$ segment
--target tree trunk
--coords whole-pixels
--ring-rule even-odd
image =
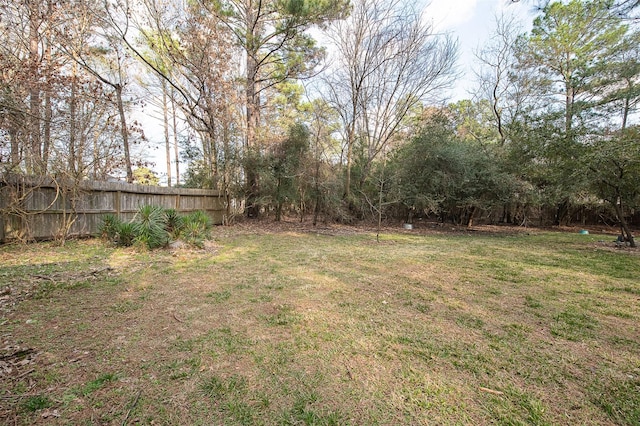
[[[231,156],[230,148],[231,136],[231,128],[229,116],[226,116],[224,121],[223,136],[223,144],[224,156],[222,176],[223,176],[223,189],[225,194],[226,208],[226,215],[224,221],[224,223],[228,225],[231,217],[231,202],[229,192],[229,188],[231,180],[231,168],[229,163]]]
[[[504,146],[506,140],[506,136],[504,130],[502,120],[502,116],[499,105],[498,106],[499,101],[498,90],[500,83],[500,73],[498,69],[496,72],[496,82],[493,88],[492,95],[493,102],[492,103],[492,110],[496,123],[497,130],[500,136],[500,145]]]
[[[559,226],[563,224],[565,219],[567,216],[569,208],[569,202],[568,200],[564,200],[559,204],[558,204],[554,220],[554,224],[555,226]]]
[[[312,223],[314,227],[317,225],[319,214],[321,207],[321,199],[320,194],[316,194],[315,206],[314,207],[313,221]]]
[[[474,217],[477,211],[477,207],[475,206],[473,206],[470,211],[467,223],[467,227],[470,228],[474,225],[473,224]]]
[[[259,125],[259,114],[260,104],[256,86],[257,69],[256,54],[252,49],[248,49],[247,54],[246,111],[247,129],[246,150],[246,154],[250,156],[259,155],[257,144],[256,132]],[[258,176],[256,168],[258,164],[254,161],[249,161],[246,166],[245,170],[247,189],[247,217],[252,218],[257,218],[259,213],[259,207],[257,203],[259,188]],[[253,39],[254,35],[249,28],[247,35],[248,39]]]
[[[76,165],[77,175],[73,177],[76,179],[80,179],[81,177],[86,175],[86,166],[84,158],[85,151],[88,149],[88,135],[84,128],[80,130],[76,152]]]
[[[622,201],[619,197],[617,201],[612,204],[614,204],[614,208],[624,234],[625,239],[629,241],[631,247],[635,248],[636,246],[635,241],[627,222],[623,214]]]
[[[48,170],[49,157],[51,146],[51,122],[53,117],[51,96],[51,92],[48,87],[45,92],[44,108],[45,108],[44,116],[43,131],[42,159],[42,173],[46,174]]]
[[[71,90],[69,104],[69,141],[68,168],[70,173],[75,176],[76,172],[76,136],[77,132],[76,125],[77,113],[76,115],[77,99],[77,64],[75,61],[72,66],[71,86]]]
[[[382,212],[383,200],[385,175],[386,161],[386,156],[385,154],[383,161],[380,179],[379,194],[378,204],[377,231],[376,239],[379,243],[379,236],[381,229]],[[383,154],[384,155],[384,151]]]
[[[572,124],[573,106],[574,98],[573,89],[568,82],[566,85],[565,114],[565,133],[568,138],[570,133],[572,129]]]
[[[169,134],[168,109],[166,80],[162,79],[162,100],[163,120],[166,155],[167,181],[167,186],[170,187],[173,185],[171,180],[172,176],[171,167],[171,150]]]
[[[312,220],[313,226],[316,226],[319,214],[321,199],[321,195],[319,182],[320,178],[320,169],[319,146],[319,140],[318,136],[315,137],[314,158],[315,162],[314,167],[314,186],[312,194],[315,202],[314,204],[313,221]]]
[[[126,177],[128,183],[133,183],[133,177],[129,143],[127,124],[126,119],[126,115],[124,109],[124,105],[122,97],[122,93],[123,89],[121,84],[115,84],[114,87],[116,92],[117,100],[117,106],[120,117],[121,125],[121,134],[123,145],[124,155],[125,159]]]
[[[506,203],[503,206],[503,214],[501,219],[501,223],[511,224],[513,221],[512,219],[511,208],[510,204]]]
[[[382,211],[383,194],[384,186],[384,164],[383,166],[382,175],[380,180],[379,195],[378,204],[377,227],[376,241],[379,242],[379,237],[381,229]]]
[[[622,122],[621,127],[622,130],[625,130],[627,126],[628,116],[631,108],[630,101],[630,96],[628,93],[625,97],[624,101]],[[628,82],[628,86],[632,86],[632,83]]]
[[[51,142],[51,124],[53,115],[51,98],[52,96],[52,91],[51,70],[53,66],[52,61],[51,32],[50,27],[52,26],[47,24],[47,30],[45,44],[46,83],[45,96],[43,132],[42,161],[42,172],[46,174],[47,173],[50,150]],[[52,6],[52,0],[47,0],[47,16],[51,17],[53,13]]]
[[[573,108],[575,97],[575,90],[572,85],[571,78],[571,74],[563,74],[565,85],[565,134],[567,138],[572,129]],[[567,51],[565,60],[566,62],[567,69],[570,69],[571,59],[571,52]]]
[[[350,198],[351,175],[352,158],[353,146],[353,130],[349,128],[347,139],[347,159],[345,180],[344,197],[346,199]]]
[[[260,154],[257,144],[257,131],[260,121],[260,103],[257,84],[258,70],[258,43],[261,35],[258,15],[261,2],[256,5],[251,1],[245,2],[244,19],[246,23],[245,33],[246,67],[246,86],[245,91],[246,113],[246,136],[245,157],[250,159],[245,165],[245,174],[247,195],[246,200],[246,213],[248,218],[257,218],[259,214],[259,208],[257,201],[259,190],[258,174],[256,169],[258,164],[253,157]]]
[[[94,130],[93,139],[93,150],[92,148],[93,159],[92,168],[93,172],[92,174],[94,179],[106,179],[103,172],[100,151],[100,132],[97,126]]]
[[[29,16],[29,53],[31,72],[30,78],[29,101],[30,105],[29,110],[30,116],[29,120],[30,126],[29,125],[30,144],[27,157],[27,172],[36,173],[40,173],[41,169],[41,146],[40,123],[40,105],[39,68],[40,64],[39,45],[39,1],[35,0],[31,0],[29,5],[31,10]]]
[[[171,89],[171,95],[172,117],[173,136],[174,142],[174,151],[176,167],[176,187],[180,186],[179,150],[178,135],[176,111],[175,100],[175,95],[173,87]]]
[[[275,218],[276,222],[281,222],[282,204],[280,191],[281,185],[281,179],[279,178],[277,179],[276,194],[276,213]]]
[[[19,131],[16,128],[15,120],[14,122],[13,119],[8,130],[10,139],[10,149],[11,167],[12,169],[16,167],[20,164],[21,160],[20,149],[20,142],[18,138]]]

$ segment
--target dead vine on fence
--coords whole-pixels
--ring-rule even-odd
[[[8,229],[5,224],[5,230],[10,232],[4,238],[21,243],[26,243],[35,239],[32,227],[32,218],[51,210],[55,205],[61,201],[62,207],[62,221],[58,224],[58,228],[54,235],[55,241],[63,245],[67,238],[70,230],[77,218],[76,203],[79,197],[80,190],[78,180],[48,176],[29,176],[13,174],[3,174],[0,178],[0,191],[2,198],[0,205],[0,214],[4,223],[9,224]],[[44,208],[35,209],[28,206],[29,201],[33,198],[35,193],[39,191],[44,187],[54,188],[54,195]]]

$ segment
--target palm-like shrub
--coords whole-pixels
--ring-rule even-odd
[[[212,227],[212,222],[210,217],[202,211],[196,211],[191,213],[183,218],[183,227],[181,233],[182,239],[188,243],[201,248],[204,246],[204,240],[208,239],[210,235],[210,231]]]
[[[184,218],[189,220],[198,223],[201,229],[208,234],[208,233],[212,228],[213,225],[210,216],[203,211],[199,210],[191,213]]]
[[[177,240],[180,236],[181,231],[184,225],[183,221],[183,217],[174,209],[165,209],[164,212],[164,227],[172,239]]]
[[[116,240],[117,245],[127,247],[133,245],[136,239],[136,232],[134,224],[127,222],[121,222],[118,226]]]
[[[167,244],[169,240],[169,236],[164,226],[164,216],[162,207],[146,205],[139,208],[134,223],[134,227],[136,235],[135,242],[140,243],[151,249],[161,247]]]
[[[112,242],[117,240],[118,232],[120,226],[122,222],[116,215],[112,214],[106,214],[102,219],[100,224],[98,228],[99,235],[102,239],[107,240]]]
[[[166,246],[171,239],[181,239],[190,244],[202,248],[205,240],[209,238],[212,227],[212,219],[203,211],[196,211],[182,217],[175,209],[165,209],[155,206],[146,205],[139,208],[133,222],[121,222],[116,216],[109,214],[104,216],[102,223],[99,229],[100,235],[107,239],[114,241],[121,246],[139,245],[151,249]]]

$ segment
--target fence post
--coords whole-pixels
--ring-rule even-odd
[[[114,192],[114,206],[116,214],[116,215],[120,220],[121,216],[121,191],[118,191]]]

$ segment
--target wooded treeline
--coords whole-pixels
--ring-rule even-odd
[[[314,220],[342,221],[395,219],[408,221],[424,215],[468,225],[478,219],[521,224],[533,216],[545,223],[565,224],[576,219],[576,212],[596,212],[605,220],[618,221],[631,238],[628,222],[640,206],[640,148],[637,106],[640,98],[640,40],[636,2],[606,0],[558,2],[541,6],[530,32],[521,31],[515,19],[506,15],[495,17],[493,37],[476,52],[477,92],[472,98],[447,105],[446,97],[460,75],[456,68],[457,48],[454,36],[436,32],[425,14],[410,2],[395,0],[175,0],[0,0],[0,161],[4,172],[100,180],[118,178],[145,183],[154,182],[143,126],[133,118],[154,112],[162,129],[168,185],[219,189],[241,203],[247,216],[272,215],[279,221],[283,214],[312,215]]]

